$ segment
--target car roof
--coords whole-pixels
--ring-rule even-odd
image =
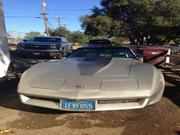
[[[107,43],[111,43],[111,41],[107,39],[93,39],[88,42],[90,43],[103,43],[101,42]]]
[[[35,36],[35,38],[61,38],[63,37],[53,36]]]
[[[77,49],[131,49],[128,47],[121,47],[117,46],[119,47],[115,46],[111,46],[99,47],[91,47],[85,46],[87,47],[82,47]]]

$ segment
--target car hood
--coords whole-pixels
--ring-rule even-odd
[[[85,58],[75,59],[71,58],[69,59],[68,59],[59,63],[58,65],[59,67],[59,71],[60,71],[62,76],[68,76],[66,75],[70,72],[74,73],[77,76],[86,77],[90,77],[107,76],[128,76],[129,72],[129,68],[130,69],[132,64],[132,60],[130,59],[126,59],[126,61],[117,59],[107,58]]]
[[[58,90],[63,91],[77,89],[81,91],[120,91],[118,90],[125,91],[131,91],[145,89],[150,89],[152,85],[153,73],[153,67],[146,64],[142,64],[135,60],[131,59],[124,59],[126,58],[120,59],[121,58],[107,59],[101,58],[99,59],[90,58],[86,59],[73,59],[61,60],[60,62],[52,63],[41,63],[34,66],[25,72],[23,75],[19,85],[19,89],[31,89],[33,88],[51,90]]]

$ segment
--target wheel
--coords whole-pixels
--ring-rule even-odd
[[[20,79],[20,77],[13,62],[14,61],[12,61],[9,66],[7,74],[7,78],[15,77],[16,79]]]
[[[63,58],[62,54],[58,54],[58,55],[54,57],[57,59],[62,59]]]

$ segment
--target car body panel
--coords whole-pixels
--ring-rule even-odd
[[[161,63],[165,61],[167,55],[168,49],[169,48],[161,47],[145,47],[143,48],[139,48],[137,49],[137,53],[142,56],[143,56],[144,61],[145,63],[149,63],[155,65],[161,64]]]
[[[58,62],[41,63],[34,66],[26,71],[23,75],[18,87],[18,92],[23,103],[37,106],[56,109],[60,110],[64,110],[61,105],[62,100],[69,100],[73,102],[78,101],[95,101],[95,109],[90,111],[115,110],[141,108],[145,107],[145,106],[159,102],[162,96],[164,89],[164,79],[162,73],[157,69],[153,66],[149,64],[144,64],[134,59],[130,58],[111,58],[107,59],[101,58],[67,58],[69,59],[62,60]],[[84,111],[82,110],[74,110],[77,111]]]

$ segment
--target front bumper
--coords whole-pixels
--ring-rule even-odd
[[[80,99],[82,98],[76,99],[78,98],[62,98],[64,97],[59,98],[55,97],[53,98],[42,96],[33,95],[29,96],[29,95],[20,94],[20,99],[22,103],[29,105],[41,107],[46,108],[61,110],[70,111],[83,111],[81,110],[67,110],[62,108],[61,105],[62,100],[85,101],[95,101],[95,109],[90,111],[100,111],[117,110],[136,109],[143,108],[149,105],[154,104],[160,101],[163,93],[163,90],[157,93],[153,94],[154,95],[148,97],[142,96],[126,97],[126,99],[124,95],[124,97],[114,98],[92,98],[90,99],[86,98]],[[121,102],[124,101],[126,102]]]
[[[38,57],[42,56],[46,56],[55,57],[61,55],[61,51],[59,50],[41,50],[27,49],[18,49],[17,52],[18,55],[23,56],[28,56],[26,57],[31,56]]]

